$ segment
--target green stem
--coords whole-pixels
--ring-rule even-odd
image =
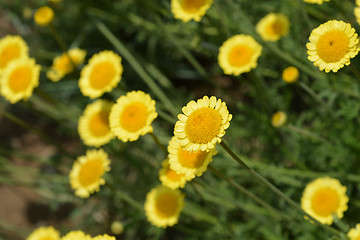
[[[360,80],[360,73],[359,72],[355,67],[353,63],[349,63],[351,64],[349,66],[351,70],[357,79]]]
[[[166,156],[168,155],[168,152],[164,145],[162,144],[156,135],[152,132],[150,132],[149,135],[151,136],[155,143],[156,143]]]
[[[110,188],[109,189],[114,193],[114,195],[120,196],[119,197],[130,205],[139,210],[140,211],[144,211],[143,205],[133,199],[128,195],[130,194],[126,194],[117,189],[107,180],[106,182],[106,186]]]
[[[317,101],[324,106],[327,111],[331,114],[333,115],[332,109],[321,99],[318,96],[311,88],[304,83],[302,82],[300,82],[298,83],[301,88]]]
[[[294,126],[290,124],[288,124],[284,126],[284,127],[293,131],[301,134],[305,136],[312,137],[310,138],[316,139],[327,144],[332,144],[332,142],[331,142],[327,139],[326,138],[314,133],[298,127]]]

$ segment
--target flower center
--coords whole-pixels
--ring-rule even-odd
[[[138,102],[133,102],[124,107],[124,109],[121,114],[120,121],[120,125],[126,130],[130,132],[135,132],[145,126],[147,120],[148,114],[146,106],[142,103]]]
[[[161,195],[156,198],[156,202],[155,207],[157,215],[162,218],[167,218],[172,217],[175,213],[178,206],[177,201],[177,197],[170,193],[165,192],[167,193],[162,193]]]
[[[80,184],[84,187],[86,187],[93,184],[97,182],[103,174],[103,165],[101,160],[99,159],[91,159],[82,165],[79,172],[78,179]]]
[[[273,23],[269,24],[266,28],[266,30],[267,34],[272,35],[278,35],[282,33],[283,29],[283,25],[278,21],[274,21]]]
[[[89,128],[91,132],[93,135],[98,137],[107,135],[110,131],[109,124],[109,112],[107,111],[101,111],[91,116],[89,123]]]
[[[183,166],[189,168],[199,168],[204,162],[206,158],[207,154],[207,152],[201,151],[194,152],[190,152],[185,150],[182,150],[178,151],[178,157],[179,161],[182,165]]]
[[[187,136],[191,142],[201,144],[205,144],[212,141],[211,140],[219,134],[220,129],[222,121],[220,114],[214,109],[205,107],[196,110],[191,113],[186,121],[185,132]]]
[[[231,49],[228,56],[228,60],[231,66],[240,67],[247,64],[251,59],[253,52],[251,48],[247,45],[237,45]]]
[[[101,89],[105,87],[115,78],[116,72],[113,64],[109,62],[101,62],[94,66],[91,72],[90,77],[90,86],[96,89]]]
[[[73,71],[73,67],[71,62],[69,56],[68,56],[64,54],[65,55],[63,55],[55,61],[54,68],[60,72],[65,74],[69,73]]]
[[[182,176],[183,178],[184,174],[178,174],[174,171],[168,166],[166,172],[166,177],[170,180],[174,182],[179,181],[181,178]]]
[[[322,35],[319,39],[317,45],[316,43],[317,52],[320,57],[324,61],[328,63],[332,62],[336,62],[340,60],[348,53],[349,49],[348,44],[349,46],[349,40],[345,33],[341,31],[337,30],[333,30],[335,31],[330,31]]]
[[[0,52],[0,68],[4,68],[8,63],[9,62],[14,59],[18,58],[20,55],[20,49],[18,45],[16,44],[9,44],[2,50],[4,51]]]
[[[325,217],[330,215],[334,212],[336,212],[340,204],[340,200],[338,195],[336,191],[330,188],[323,188],[321,189],[320,189],[316,192],[311,200],[311,202],[312,210],[317,214]]]
[[[184,11],[190,13],[194,13],[198,11],[199,11],[200,8],[205,4],[206,0],[183,0],[181,5]]]
[[[30,68],[26,66],[25,66],[15,69],[11,74],[9,80],[9,88],[15,93],[21,92],[27,89],[29,86],[31,82],[32,74],[32,72]]]

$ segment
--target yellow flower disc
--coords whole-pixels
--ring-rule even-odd
[[[289,67],[288,67],[283,70],[282,77],[283,80],[288,83],[293,83],[297,81],[299,76],[299,70],[295,67],[291,66]]]
[[[49,25],[52,21],[54,17],[54,13],[52,9],[49,7],[45,6],[40,8],[35,12],[34,16],[34,20],[38,25],[43,26]]]
[[[312,182],[307,185],[304,191],[303,195],[301,199],[301,205],[302,209],[321,223],[331,225],[333,221],[333,213],[340,219],[343,217],[343,213],[347,210],[348,206],[347,205],[349,199],[346,195],[346,187],[344,186],[336,179],[328,177],[324,177],[322,178],[318,178]]]
[[[257,23],[256,28],[257,33],[261,36],[263,40],[268,41],[277,41],[282,37],[288,34],[289,30],[290,23],[288,18],[285,15],[281,14],[270,13],[263,18]]]
[[[60,240],[60,233],[56,229],[51,226],[47,226],[49,227],[40,227],[34,230],[26,239],[27,240]]]
[[[348,236],[350,240],[360,240],[360,224],[356,224],[355,228],[349,229],[351,230],[347,233],[347,237]]]
[[[69,232],[60,239],[62,240],[90,240],[92,239],[90,235],[85,234],[83,231],[77,230],[78,231],[73,231]]]
[[[281,111],[279,111],[274,114],[273,115],[271,121],[272,125],[277,128],[278,128],[282,126],[286,123],[287,117],[285,113]]]
[[[201,20],[202,16],[204,16],[206,12],[210,7],[213,2],[212,0],[172,0],[171,3],[171,10],[174,15],[175,18],[178,19],[182,20],[183,22],[187,22],[191,20],[197,21],[197,22]]]
[[[14,36],[8,35],[5,37],[0,39],[0,74],[3,72],[5,68],[10,62],[20,58],[28,58],[28,51],[29,49],[25,41],[19,36]]]
[[[169,161],[168,159],[167,159],[162,162],[162,167],[160,171],[159,172],[159,178],[162,184],[163,185],[172,189],[180,188],[184,188],[185,185],[187,180],[191,180],[188,178],[187,179],[185,174],[179,174],[170,168]]]

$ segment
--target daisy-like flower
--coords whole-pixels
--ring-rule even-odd
[[[351,230],[347,233],[347,237],[348,236],[350,240],[359,240],[360,238],[360,224],[356,224],[355,228],[349,229]]]
[[[282,37],[288,34],[289,30],[290,23],[288,17],[282,14],[280,14],[270,13],[264,17],[257,23],[256,28],[257,33],[261,36],[264,41],[277,41]]]
[[[203,151],[199,150],[197,151],[191,152],[184,150],[178,142],[173,136],[168,145],[169,159],[170,168],[174,170],[177,174],[185,174],[188,180],[193,178],[196,176],[201,176],[207,169],[208,164],[212,161],[212,157],[217,153],[216,149],[214,148],[208,151]]]
[[[120,82],[123,69],[121,62],[122,58],[117,54],[112,51],[106,50],[96,54],[92,56],[88,63],[82,70],[80,75],[79,84],[80,89],[83,95],[89,97],[93,99],[99,97],[106,92],[110,92]]]
[[[287,82],[288,83],[293,83],[297,81],[299,76],[299,71],[296,67],[292,66],[288,66],[290,67],[285,68],[282,73],[282,77],[283,81]]]
[[[50,240],[60,240],[60,233],[56,229],[51,226],[47,226],[49,227],[40,227],[34,230],[26,239],[27,240],[45,240],[43,239]]]
[[[63,78],[65,75],[70,73],[74,71],[74,65],[77,66],[81,65],[83,63],[86,56],[86,51],[78,48],[73,48],[75,49],[70,49],[65,55],[65,53],[60,56],[58,56],[54,58],[53,63],[50,69],[47,73],[47,76],[51,81],[56,82]]]
[[[102,235],[99,235],[92,238],[91,240],[115,240],[117,239],[113,236],[110,236],[106,234]]]
[[[39,85],[40,66],[36,64],[34,59],[28,58],[21,58],[10,62],[3,72],[0,78],[0,91],[1,95],[5,97],[10,103],[15,103],[21,100],[26,100],[32,95],[33,89]]]
[[[158,116],[155,110],[155,101],[151,99],[150,95],[147,94],[141,91],[133,91],[127,93],[126,96],[122,96],[117,100],[116,104],[112,107],[109,118],[110,123],[110,127],[113,133],[121,140],[125,142],[130,141],[135,141],[141,136],[153,131],[151,124],[153,120]]]
[[[185,174],[179,174],[170,168],[169,161],[168,159],[167,159],[162,162],[162,168],[159,172],[159,178],[163,186],[165,186],[171,188],[171,189],[184,188],[184,187],[186,183],[187,179]],[[188,180],[190,180],[189,177]]]
[[[90,104],[87,105],[82,115],[79,119],[78,126],[78,130],[80,137],[85,144],[89,146],[99,147],[107,143],[114,138],[114,135],[110,128],[109,123],[109,115],[112,107],[114,103],[110,101],[104,100],[99,99]]]
[[[47,6],[43,6],[36,11],[34,15],[34,19],[35,23],[39,25],[40,26],[45,26],[49,25],[52,21],[54,17],[54,13],[52,9],[51,8]]]
[[[350,58],[355,57],[358,53],[359,49],[357,45],[359,42],[357,33],[355,33],[355,29],[351,27],[351,25],[342,21],[332,20],[321,25],[313,30],[310,35],[309,40],[310,42],[306,44],[308,56],[308,59],[313,62],[315,66],[319,67],[320,71],[325,70],[325,73],[331,71],[336,72],[345,65],[350,65]]]
[[[199,150],[204,151],[208,151],[215,148],[215,144],[221,142],[221,138],[225,135],[225,131],[230,125],[230,121],[232,118],[227,109],[226,103],[213,96],[211,97],[205,96],[201,99],[198,99],[197,102],[191,101],[184,107],[182,109],[183,114],[178,115],[178,120],[175,125],[174,132],[176,139],[183,149],[187,151],[193,151],[195,152]]]
[[[312,4],[319,4],[320,5],[324,2],[328,2],[331,0],[304,0],[304,2]]]
[[[219,49],[218,60],[219,66],[221,67],[225,74],[232,75],[240,75],[241,73],[248,72],[257,66],[257,60],[261,54],[262,50],[262,46],[257,43],[250,35],[239,34],[232,37],[225,41]]]
[[[178,221],[179,216],[184,206],[184,195],[177,189],[171,189],[167,187],[161,185],[154,188],[147,194],[145,203],[144,205],[145,213],[149,222],[158,227],[164,228],[175,225]]]
[[[19,36],[16,36],[8,35],[5,37],[0,39],[0,74],[11,61],[21,58],[28,58],[28,53],[29,49],[25,41]]]
[[[172,0],[171,3],[171,10],[174,15],[175,18],[178,19],[182,20],[183,22],[187,22],[191,20],[193,20],[199,22],[206,12],[210,7],[213,2],[212,0]]]
[[[75,162],[69,175],[71,187],[75,190],[75,195],[84,198],[88,198],[90,194],[96,191],[99,191],[100,185],[105,184],[105,180],[103,176],[106,172],[110,171],[110,161],[106,152],[101,149],[96,150],[89,150],[86,152],[86,156],[80,156]]]
[[[284,112],[280,111],[279,111],[275,113],[274,113],[272,117],[271,122],[274,127],[278,128],[282,126],[286,123],[287,117],[287,116]]]
[[[349,199],[346,194],[346,187],[344,186],[336,179],[328,177],[324,177],[322,178],[318,178],[313,181],[307,185],[303,193],[301,200],[301,206],[303,210],[321,223],[331,225],[333,222],[333,213],[340,219],[343,217],[343,213],[347,210],[348,206],[347,205]]]
[[[92,239],[90,235],[86,234],[82,231],[80,230],[76,230],[78,231],[73,231],[69,232],[64,236],[60,239],[63,240],[90,240]]]

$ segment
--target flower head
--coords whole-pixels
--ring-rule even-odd
[[[90,240],[92,239],[90,235],[85,234],[83,231],[77,230],[78,231],[73,231],[69,232],[64,236],[60,239],[63,240]]]
[[[2,72],[9,63],[17,59],[22,58],[28,58],[28,53],[29,49],[25,41],[19,36],[6,35],[8,36],[5,37],[0,39],[0,75]]]
[[[158,227],[166,228],[168,226],[172,226],[178,222],[179,215],[182,210],[184,206],[184,195],[177,189],[171,189],[167,187],[161,185],[154,188],[147,194],[144,207],[145,209],[145,213],[149,222]]]
[[[318,178],[313,181],[307,185],[303,193],[301,200],[301,206],[304,211],[313,217],[321,223],[331,225],[333,221],[333,213],[340,219],[343,217],[343,213],[347,210],[348,206],[347,205],[349,199],[346,195],[346,187],[344,186],[336,179],[328,177],[324,177],[322,178]]]
[[[299,76],[299,71],[296,67],[290,66],[283,70],[282,77],[283,80],[288,83],[293,83],[297,81]]]
[[[110,128],[109,123],[109,116],[111,109],[113,105],[113,102],[99,99],[90,104],[87,105],[82,115],[79,119],[78,126],[78,130],[80,137],[85,144],[89,146],[99,147],[107,143],[114,138],[114,135]]]
[[[167,159],[162,162],[162,168],[159,172],[159,178],[162,184],[163,185],[172,189],[180,188],[184,188],[185,185],[187,180],[185,174],[179,174],[170,168],[169,161],[168,159]]]
[[[288,34],[289,30],[290,23],[288,18],[285,15],[281,14],[270,13],[263,18],[257,23],[256,28],[257,33],[261,36],[263,40],[268,41],[276,41],[280,39],[282,37]]]
[[[225,131],[230,125],[230,121],[232,118],[227,109],[226,103],[213,96],[211,97],[205,96],[201,99],[198,99],[197,102],[191,100],[185,107],[181,108],[184,114],[178,114],[178,120],[175,125],[174,130],[174,134],[178,142],[185,151],[208,151],[211,149],[215,148],[215,144],[221,142],[221,137],[225,136]]]
[[[92,238],[91,240],[116,240],[116,238],[112,236],[110,236],[106,234],[102,235],[99,235]]]
[[[178,19],[182,20],[183,22],[187,22],[193,19],[195,21],[200,21],[202,17],[210,7],[213,2],[212,0],[172,0],[171,3],[171,10],[174,15],[175,18]]]
[[[274,113],[272,117],[271,122],[274,127],[278,128],[282,126],[286,123],[287,117],[285,113],[281,111],[277,111],[279,112]]]
[[[323,2],[327,2],[331,0],[304,0],[304,2],[312,4],[317,4],[321,5]]]
[[[110,231],[116,235],[120,235],[119,234],[123,233],[124,229],[124,224],[122,222],[118,221],[113,221],[115,222],[112,222],[110,229],[112,230]]]
[[[86,156],[80,156],[75,162],[69,175],[71,187],[75,190],[75,195],[83,198],[87,198],[92,192],[99,191],[100,185],[106,184],[103,176],[106,172],[110,171],[110,161],[106,152],[101,149],[97,150],[89,150],[86,152]]]
[[[355,2],[356,6],[354,9],[354,13],[357,23],[360,24],[360,0],[356,0]]]
[[[114,52],[106,50],[96,54],[92,56],[87,65],[82,69],[81,74],[79,81],[79,86],[81,91],[84,96],[87,96],[93,99],[99,97],[106,92],[110,92],[120,82],[123,69],[121,62],[122,58]]]
[[[319,67],[320,71],[325,70],[325,73],[331,71],[336,72],[345,65],[350,65],[350,58],[355,57],[358,53],[359,49],[357,45],[359,41],[357,37],[358,35],[348,22],[346,23],[342,21],[332,20],[321,25],[313,30],[310,35],[309,40],[310,42],[306,44],[308,56],[308,59],[313,62],[315,66]]]
[[[40,227],[34,230],[26,239],[27,240],[45,240],[43,239],[50,240],[60,240],[60,233],[56,229],[51,226],[47,226],[49,227]]]
[[[348,236],[350,240],[359,240],[360,238],[360,224],[356,224],[355,228],[349,229],[351,230],[347,233],[347,237]]]
[[[111,129],[116,136],[121,140],[125,142],[129,141],[133,141],[137,140],[140,136],[153,131],[151,124],[153,120],[158,116],[155,110],[155,101],[151,99],[150,95],[147,94],[141,91],[133,91],[127,93],[126,96],[121,96],[111,110],[109,120]]]
[[[52,21],[54,17],[54,13],[52,9],[51,8],[47,6],[43,6],[36,11],[34,15],[34,21],[40,26],[45,26],[49,25]]]
[[[35,63],[35,60],[30,58],[21,58],[10,62],[0,77],[0,91],[3,96],[11,103],[15,103],[21,100],[26,100],[32,95],[33,89],[39,85],[39,81],[40,71],[41,67]]]
[[[262,46],[257,43],[250,35],[239,34],[232,37],[225,41],[219,49],[218,60],[219,65],[223,69],[224,73],[229,75],[231,74],[236,75],[240,75],[241,73],[248,72],[257,66],[257,59],[261,54],[262,50]]]

